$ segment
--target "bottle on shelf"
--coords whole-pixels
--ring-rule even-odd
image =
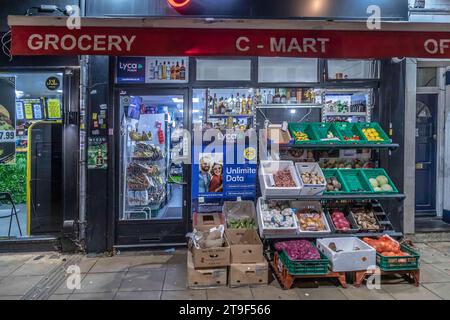
[[[170,79],[172,80],[176,80],[176,74],[175,65],[173,61],[170,68]]]
[[[236,95],[236,99],[234,105],[233,110],[232,112],[236,114],[239,114],[240,113],[241,105],[241,101],[239,93],[239,91]]]
[[[282,104],[286,104],[287,102],[287,98],[285,92],[285,90],[281,89],[280,92],[281,90],[280,99],[280,103]]]
[[[167,75],[167,70],[166,63],[165,60],[162,64],[162,69],[161,74],[162,72],[161,76],[161,80],[165,80]]]
[[[245,96],[244,94],[242,97],[240,111],[239,113],[242,114],[246,114],[247,110],[247,107],[248,101]]]
[[[303,98],[303,92],[302,88],[297,88],[296,95],[297,104],[298,102],[299,104],[302,103],[303,99],[302,96]]]
[[[220,109],[219,107],[220,112],[218,113],[222,114],[225,114],[226,110],[226,107],[225,102],[223,97],[220,98],[220,104],[219,102]]]
[[[185,80],[186,78],[186,69],[184,64],[184,60],[182,60],[180,68],[180,80]]]
[[[153,63],[153,61],[150,65],[149,74],[149,78],[150,80],[154,80],[155,78],[155,67]]]
[[[171,73],[170,62],[167,62],[166,73],[166,79],[169,80],[171,79]]]
[[[275,95],[273,97],[273,102],[274,104],[278,104],[281,103],[281,98],[278,87],[276,90],[275,88]]]
[[[253,108],[253,104],[254,102],[249,93],[247,100],[247,103],[245,113],[250,114],[252,113]]]
[[[270,90],[267,95],[267,102],[265,103],[270,104],[276,103],[274,101],[274,96]]]
[[[161,80],[162,80],[162,72],[163,70],[162,63],[160,63],[158,64],[157,62],[158,68],[157,66],[158,74],[158,75],[156,79]]]
[[[213,100],[212,96],[209,95],[208,98],[208,103],[207,101],[208,109],[208,113],[209,115],[213,115],[214,113]]]
[[[219,106],[216,93],[214,95],[213,102],[213,106],[214,114],[218,114],[220,113],[219,108]]]
[[[263,90],[262,99],[262,104],[269,104],[267,95],[266,90]]]
[[[176,63],[175,70],[175,80],[180,80],[180,68],[178,60]]]

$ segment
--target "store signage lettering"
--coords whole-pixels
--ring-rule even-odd
[[[269,45],[270,52],[277,53],[290,53],[294,52],[301,53],[306,53],[310,52],[315,53],[326,53],[326,46],[329,41],[330,43],[330,38],[302,38],[302,39],[294,37],[292,38],[281,37],[279,38],[275,37],[271,37]],[[250,39],[244,36],[240,36],[236,41],[236,47],[238,51],[245,52],[250,50]],[[255,46],[259,49],[264,49],[266,45],[262,44],[258,44]]]
[[[68,34],[61,37],[56,34],[33,34],[29,36],[27,43],[30,50],[35,51],[52,49],[58,51],[73,51],[71,50],[88,51],[92,50],[97,51],[112,51],[113,49],[120,52],[130,52],[133,44],[136,39],[135,35],[128,36],[126,35],[87,35],[85,34],[78,37],[74,35]]]
[[[63,27],[23,26],[12,26],[12,55],[106,55],[126,57],[134,56],[175,57],[200,56],[263,56],[360,59],[399,57],[436,58],[450,58],[450,32],[435,32],[367,30],[350,31],[346,30],[288,30],[187,28],[142,28],[132,27],[128,28],[110,27],[84,27],[80,30],[69,30]],[[167,80],[154,78],[161,73],[155,67],[156,61],[150,61],[148,76],[148,80],[158,82]],[[122,68],[133,70],[137,65],[122,65]],[[158,59],[158,65],[163,63],[168,60]],[[178,61],[180,68],[183,61]],[[170,81],[187,81],[180,79]]]
[[[425,49],[428,53],[433,54],[445,54],[448,49],[450,49],[450,39],[442,39],[438,40],[434,39],[429,39],[425,41],[424,46]]]

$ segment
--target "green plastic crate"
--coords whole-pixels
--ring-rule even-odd
[[[361,133],[366,139],[368,143],[383,144],[392,143],[392,141],[379,124],[375,122],[371,122],[373,123],[356,123],[357,128],[361,131]],[[367,128],[372,128],[376,130],[382,140],[380,141],[371,141],[366,138],[362,130],[363,129],[369,129]]]
[[[362,170],[365,177],[372,190],[375,194],[391,194],[398,193],[398,190],[389,176],[385,170],[381,168],[377,168],[373,169],[364,169]],[[389,192],[385,191],[379,192],[375,192],[369,181],[369,179],[373,178],[376,179],[376,177],[381,176],[379,175],[384,176],[388,179],[388,183],[390,184],[393,189],[393,191]]]
[[[323,253],[318,250],[320,254],[321,258],[320,260],[292,260],[284,250],[279,252],[279,256],[280,260],[284,266],[291,275],[321,275],[328,274],[329,270],[329,260]],[[314,248],[316,246],[313,244]]]
[[[341,176],[338,173],[338,169],[322,169],[323,172],[326,180],[327,179],[333,177],[333,176],[337,178],[338,182],[340,183],[342,187],[341,191],[326,191],[325,189],[325,193],[330,195],[339,194],[344,194],[349,193],[349,191],[343,181]]]
[[[315,144],[318,142],[318,138],[312,128],[311,123],[289,123],[288,127],[293,140],[294,140],[294,144]],[[298,141],[295,139],[295,135],[294,133],[299,131],[303,132],[307,134],[309,139],[308,141]]]
[[[364,174],[362,169],[341,169],[337,172],[343,182],[346,189],[350,193],[358,193],[356,194],[365,193],[373,193],[373,189]]]
[[[334,123],[312,123],[311,126],[318,140],[317,142],[320,144],[341,144],[342,142],[338,132],[333,124]],[[324,140],[322,139],[327,139],[327,136],[329,132],[331,132],[337,140]]]
[[[343,144],[366,144],[367,140],[360,129],[357,127],[355,123],[341,122],[337,123],[333,123],[333,125],[337,132],[342,143]],[[358,136],[361,140],[345,140],[344,136],[345,137],[351,137],[354,135]]]
[[[387,257],[383,256],[377,252],[376,260],[377,264],[382,271],[386,271],[415,270],[419,269],[419,265],[420,255],[414,250],[406,244],[402,244],[400,249],[404,252],[409,254],[411,256]]]

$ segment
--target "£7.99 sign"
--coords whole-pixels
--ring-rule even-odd
[[[14,131],[10,131],[0,130],[0,142],[14,142],[15,140],[15,133]]]

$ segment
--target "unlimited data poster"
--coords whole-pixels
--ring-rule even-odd
[[[15,77],[0,77],[0,165],[6,164],[10,164],[15,162],[16,143],[15,138],[16,111],[15,110],[16,105],[15,96]]]

